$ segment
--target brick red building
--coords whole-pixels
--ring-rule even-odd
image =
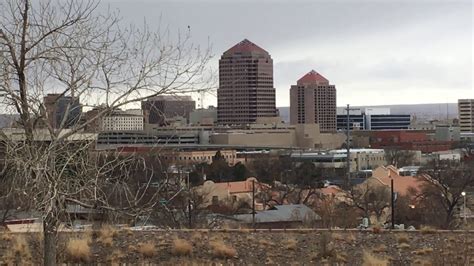
[[[292,85],[290,89],[290,124],[319,124],[320,130],[324,132],[332,132],[336,131],[336,89],[334,85],[330,85],[328,80],[314,70],[312,70],[297,81],[297,85]]]
[[[453,142],[451,141],[436,141],[429,139],[429,138],[426,132],[415,131],[395,130],[391,131],[375,131],[371,132],[370,138],[370,142],[371,148],[390,149],[413,150],[418,150],[424,153],[435,152],[440,151],[451,150]]]
[[[244,124],[255,123],[258,117],[275,117],[277,113],[275,102],[275,89],[273,85],[273,62],[269,53],[255,44],[246,39],[224,52],[219,62],[219,87],[217,91],[218,109],[217,115],[219,124]]]

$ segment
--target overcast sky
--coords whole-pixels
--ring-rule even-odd
[[[243,1],[217,0],[170,1],[152,0],[103,0],[103,6],[119,9],[124,21],[142,22],[144,17],[150,25],[164,24],[172,31],[185,30],[190,25],[193,42],[205,46],[210,39],[214,56],[213,67],[217,69],[217,61],[224,51],[245,38],[268,50],[274,61],[274,79],[277,92],[277,106],[289,106],[289,86],[313,68],[337,86],[337,105],[371,105],[456,102],[458,98],[473,98],[473,11],[471,0],[402,0],[328,0],[324,1],[282,0],[266,1],[247,0]],[[208,104],[216,104],[216,98],[208,96],[206,100]]]

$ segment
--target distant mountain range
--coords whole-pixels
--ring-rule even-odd
[[[437,103],[433,104],[418,104],[396,105],[365,106],[351,106],[351,108],[362,108],[373,107],[390,108],[391,114],[408,114],[416,116],[418,121],[439,120],[449,119],[456,118],[458,115],[457,103]],[[289,107],[278,107],[281,116],[283,121],[289,122]],[[345,108],[343,107],[337,107],[340,108]]]

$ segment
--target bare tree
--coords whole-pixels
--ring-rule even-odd
[[[470,187],[474,186],[474,164],[472,161],[458,162],[447,160],[436,160],[431,162],[420,171],[426,178],[430,182],[425,182],[426,184],[422,189],[422,200],[426,205],[437,206],[437,210],[444,218],[443,228],[451,228],[456,226],[455,221],[455,212],[462,199],[462,192],[467,190]]]
[[[414,151],[405,150],[393,149],[386,149],[385,152],[385,158],[388,164],[392,165],[396,167],[401,167],[413,165],[415,162],[415,157],[416,155]]]
[[[24,199],[31,209],[40,212],[42,216],[44,233],[44,265],[56,265],[56,242],[58,226],[65,215],[68,204],[76,204],[87,208],[115,211],[136,215],[143,211],[140,205],[152,181],[150,178],[130,189],[127,175],[130,169],[138,165],[135,157],[124,158],[117,156],[105,161],[91,151],[94,147],[94,135],[83,134],[83,129],[120,107],[125,107],[157,95],[186,93],[203,89],[202,75],[210,56],[209,49],[202,50],[191,44],[189,32],[175,37],[167,31],[153,31],[145,24],[141,27],[130,26],[124,27],[116,13],[110,12],[100,14],[97,1],[92,0],[44,1],[16,0],[5,0],[0,3],[0,86],[1,106],[3,111],[19,115],[19,129],[3,132],[1,136],[7,150],[5,161],[10,170],[2,182],[12,188],[10,193]],[[99,105],[103,106],[96,115],[86,120],[80,115],[82,106],[89,108]],[[52,112],[41,99],[49,93],[57,93],[52,103],[57,110],[61,105],[61,112]],[[151,208],[158,197],[148,195]],[[121,175],[115,176],[116,169],[123,170]]]
[[[385,185],[374,183],[378,181],[369,182],[371,181],[367,179],[367,181],[357,186],[355,186],[350,190],[349,197],[350,202],[357,208],[364,213],[364,216],[370,219],[370,217],[375,216],[377,222],[381,222],[381,219],[386,209],[390,208],[390,199],[391,199],[389,187]]]

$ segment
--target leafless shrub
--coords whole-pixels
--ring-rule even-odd
[[[117,229],[109,225],[105,225],[103,226],[102,226],[99,232],[98,242],[102,243],[103,245],[107,247],[111,247],[113,243],[113,238],[117,236],[119,234],[118,233]]]
[[[421,226],[420,231],[423,234],[432,234],[436,233],[437,230],[433,227],[425,225],[423,226]]]
[[[192,253],[193,247],[191,243],[184,239],[174,239],[172,245],[172,254],[180,256],[189,255]]]
[[[67,243],[66,250],[68,254],[73,261],[80,262],[86,262],[90,261],[91,258],[90,239],[86,238],[71,238],[73,239],[69,239]]]
[[[418,255],[422,255],[420,256],[427,255],[428,255],[434,252],[433,248],[420,248],[422,249],[418,249],[412,252],[413,254]]]
[[[383,258],[378,257],[374,255],[369,252],[364,250],[363,253],[363,265],[366,266],[385,266],[389,265],[389,261]]]
[[[398,244],[397,247],[400,249],[406,249],[410,248],[410,244],[406,243],[400,243],[402,244]]]
[[[284,242],[285,244],[285,248],[289,250],[296,250],[297,248],[298,241],[294,238],[290,238],[288,239]]]
[[[155,256],[157,251],[154,243],[150,242],[146,242],[144,243],[140,243],[137,248],[137,251],[146,258],[150,258],[154,256]]]
[[[237,253],[235,249],[232,247],[227,245],[222,241],[212,241],[209,243],[212,250],[213,255],[216,257],[225,259],[227,258],[231,258],[235,257]]]
[[[410,241],[410,239],[408,235],[406,234],[402,233],[397,235],[397,240],[398,244],[407,243],[411,242]]]

